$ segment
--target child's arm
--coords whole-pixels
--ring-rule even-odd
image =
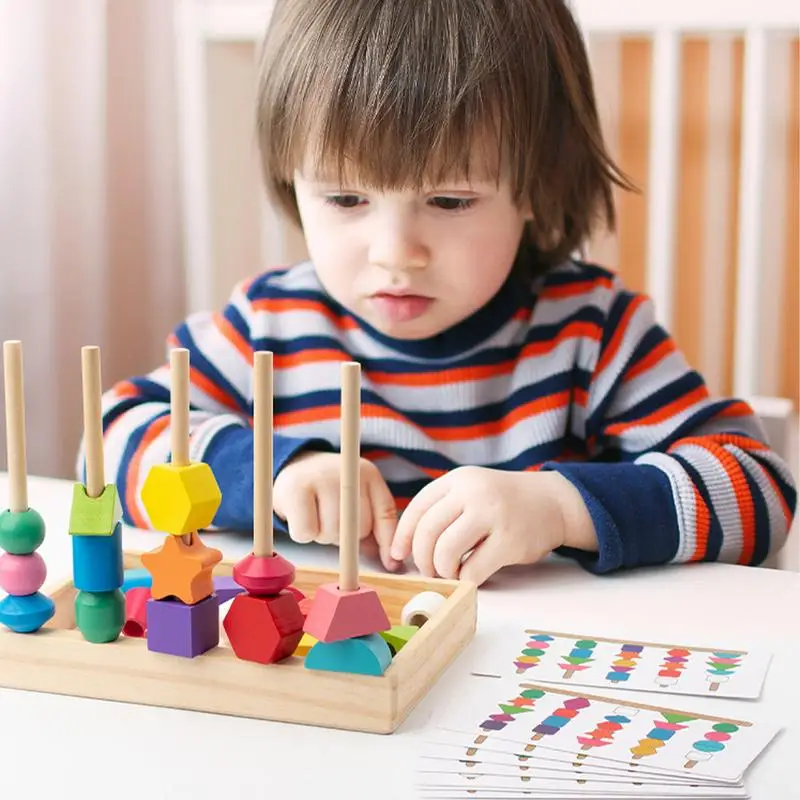
[[[222,503],[214,521],[216,528],[250,529],[253,521],[252,342],[251,323],[254,313],[247,292],[248,284],[236,288],[222,312],[192,315],[169,336],[168,347],[186,347],[190,353],[190,459],[210,463],[222,493]],[[149,529],[149,520],[141,501],[141,488],[151,466],[167,461],[170,455],[170,374],[167,363],[147,375],[118,383],[103,397],[103,416],[106,474],[117,485],[126,523]],[[275,435],[273,452],[275,476],[298,451],[309,448],[326,452],[333,449],[329,442]],[[82,480],[86,472],[82,446],[78,458],[78,477]]]
[[[713,560],[756,565],[783,545],[796,508],[796,489],[789,469],[767,444],[759,422],[746,402],[711,399],[702,378],[691,369],[671,338],[654,320],[653,305],[642,296],[620,291],[611,306],[586,402],[586,444],[592,458],[590,463],[548,463],[545,468],[560,472],[578,489],[592,518],[599,545],[597,554],[563,547],[562,552],[576,557],[590,570],[600,572],[641,565],[700,560]]]

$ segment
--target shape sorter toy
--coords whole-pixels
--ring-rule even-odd
[[[254,353],[254,524],[252,553],[236,562],[224,559],[221,552],[203,542],[199,532],[211,524],[222,497],[209,466],[189,461],[189,355],[179,347],[171,352],[171,461],[150,468],[141,495],[154,527],[167,533],[161,545],[147,553],[123,552],[121,513],[115,487],[104,478],[99,349],[91,346],[82,349],[86,483],[75,485],[69,527],[73,556],[73,577],[45,595],[46,566],[38,551],[45,538],[45,522],[27,501],[22,351],[20,342],[4,343],[9,505],[0,517],[0,586],[7,596],[0,601],[0,686],[378,733],[392,733],[473,637],[476,624],[476,587],[471,583],[418,577],[359,573],[358,551],[360,368],[355,362],[342,364],[342,460],[339,570],[297,569],[274,549],[272,525],[272,353]],[[222,620],[221,605],[231,602]]]

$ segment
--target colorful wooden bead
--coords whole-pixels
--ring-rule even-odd
[[[393,657],[402,649],[419,629],[417,626],[403,625],[398,626],[394,626],[388,631],[384,631],[380,633],[389,646],[391,653]]]
[[[376,676],[383,675],[391,662],[391,654],[388,644],[378,633],[326,643],[320,641],[312,647],[305,659],[304,664],[308,669]]]
[[[150,589],[146,587],[134,587],[125,594],[125,621],[122,633],[128,638],[145,638],[147,627],[147,604],[151,597]]]
[[[219,606],[215,597],[210,596],[190,606],[176,599],[155,600],[151,598],[147,604],[147,646],[150,651],[189,658],[193,658],[206,652],[219,644]]]
[[[197,534],[193,534],[191,544],[185,543],[180,537],[167,536],[162,546],[151,552],[142,554],[141,561],[153,577],[151,592],[153,598],[160,599],[174,597],[188,604],[198,603],[211,595],[214,591],[212,572],[214,567],[222,558],[221,551],[206,546]]]
[[[223,625],[232,649],[238,659],[265,664],[281,661],[294,653],[303,635],[303,618],[296,599],[291,593],[284,591],[274,597],[263,597],[240,593],[233,601],[223,621]]]
[[[152,585],[152,576],[149,571],[143,568],[125,570],[122,587],[122,591],[126,592],[133,588],[143,587],[150,588]]]
[[[436,592],[430,591],[424,591],[412,597],[406,604],[401,611],[401,624],[411,626],[421,627],[432,617],[437,613],[446,602],[446,598],[442,595]]]
[[[112,591],[100,592],[79,591],[75,599],[76,626],[86,640],[93,643],[108,643],[116,640],[122,631],[125,621],[125,600],[122,592],[117,589]]]
[[[300,657],[305,657],[313,646],[317,643],[317,640],[313,637],[306,633],[304,633],[293,655]]]
[[[73,581],[75,588],[81,591],[96,593],[112,592],[122,586],[124,578],[124,570],[122,548],[122,526],[118,523],[111,536],[72,536],[73,572]]]
[[[180,536],[210,527],[221,502],[221,492],[209,464],[198,462],[182,466],[171,464],[157,464],[150,469],[143,485],[141,497],[153,527],[175,536]]]
[[[221,605],[232,599],[236,596],[244,592],[244,588],[237,583],[232,576],[214,576],[213,581],[214,591],[218,604]]]
[[[112,484],[107,485],[99,496],[95,498],[89,497],[85,486],[78,483],[73,486],[73,495],[69,525],[69,531],[70,535],[93,536],[111,536],[122,517],[122,511],[116,486]]]
[[[292,585],[285,587],[287,591],[293,594],[298,601],[299,602],[306,599],[306,594],[296,587]]]
[[[391,629],[391,625],[377,593],[373,588],[363,586],[352,592],[342,592],[335,583],[321,585],[316,591],[314,599],[304,625],[304,630],[322,642],[329,642],[363,636]]]
[[[52,618],[55,612],[55,605],[52,599],[38,592],[33,594],[22,596],[9,595],[0,601],[0,623],[16,633],[32,633],[37,631]]]
[[[14,555],[6,553],[0,556],[0,589],[11,595],[23,596],[36,593],[43,585],[47,575],[47,570],[45,562],[39,553],[34,553],[27,555]]]
[[[245,588],[248,593],[259,596],[270,596],[275,595],[287,588],[295,578],[295,567],[277,552],[270,556],[262,557],[251,554],[238,561],[233,569],[233,576],[237,583]]]
[[[27,555],[32,553],[40,547],[45,537],[45,522],[39,513],[30,507],[27,511],[17,512],[6,510],[0,515],[0,549],[14,555]]]
[[[301,613],[305,619],[307,617],[310,610],[313,604],[313,598],[306,597],[298,602]]]

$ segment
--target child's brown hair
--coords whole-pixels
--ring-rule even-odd
[[[557,263],[582,246],[599,221],[614,229],[613,185],[632,188],[607,153],[600,130],[587,54],[578,28],[564,0],[277,0],[261,55],[257,126],[267,190],[296,223],[300,222],[293,190],[294,171],[309,162],[364,185],[389,189],[437,184],[444,176],[469,175],[476,142],[493,147],[492,162],[507,171],[517,203],[529,203],[534,217],[527,231],[539,268]]]

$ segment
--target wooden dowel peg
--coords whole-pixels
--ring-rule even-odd
[[[82,350],[82,380],[83,402],[84,437],[86,468],[86,481],[85,485],[88,497],[97,498],[103,493],[105,486],[102,420],[102,383],[100,349],[95,346],[84,346]]]
[[[339,587],[342,592],[354,591],[359,588],[359,565],[358,561],[359,547],[360,467],[360,365],[356,362],[348,362],[341,365],[341,461],[339,554],[340,564],[340,578]]]
[[[13,512],[22,512],[28,510],[27,475],[23,362],[22,343],[17,340],[4,341],[4,382],[7,454],[9,481],[9,509]]]
[[[190,385],[190,355],[187,348],[173,348],[170,352],[170,369],[171,387],[170,391],[171,405],[170,427],[171,441],[172,464],[176,466],[186,466],[190,465],[189,452],[189,423],[190,407],[189,403]],[[186,545],[191,545],[193,541],[193,533],[187,533],[180,538]]]
[[[257,557],[269,557],[273,555],[273,423],[273,354],[268,351],[259,351],[254,354],[254,539],[253,554]]]

